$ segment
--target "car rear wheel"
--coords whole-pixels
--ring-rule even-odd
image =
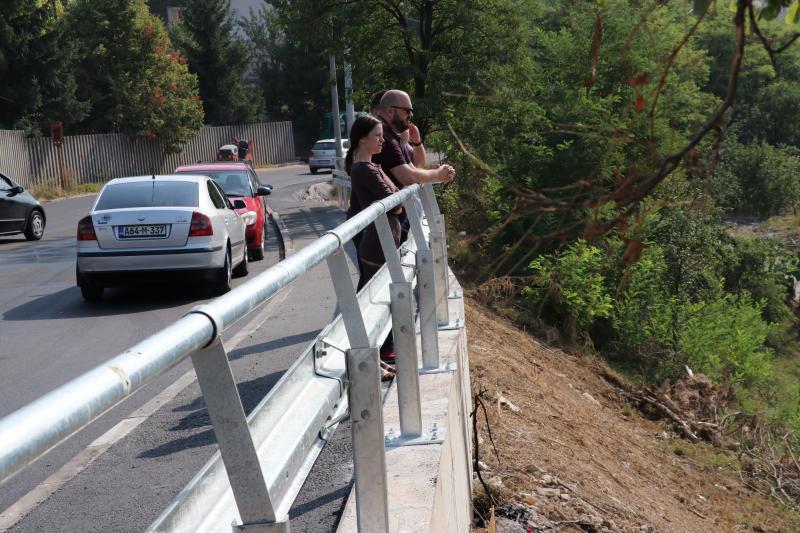
[[[316,174],[318,170],[318,168],[316,167],[310,167],[310,171],[312,174]]]
[[[31,213],[28,220],[24,234],[27,240],[40,240],[43,236],[45,225],[45,221],[42,212],[35,208]]]
[[[243,256],[244,256],[242,261],[233,271],[233,276],[237,278],[247,276],[249,270],[248,265],[248,251],[245,245]]]
[[[215,294],[220,295],[224,294],[230,291],[232,287],[232,270],[230,254],[230,248],[228,247],[226,252],[225,259],[223,266],[215,272],[214,289]]]
[[[95,302],[101,300],[104,292],[104,287],[95,283],[88,277],[80,272],[76,265],[76,280],[81,292],[83,298],[88,302]]]

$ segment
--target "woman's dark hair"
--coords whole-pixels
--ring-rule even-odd
[[[362,115],[355,120],[351,128],[349,140],[350,146],[345,158],[345,168],[349,176],[351,170],[354,152],[358,148],[360,140],[367,136],[380,121],[372,115]]]

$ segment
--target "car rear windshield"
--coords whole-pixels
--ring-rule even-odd
[[[325,143],[316,143],[313,148],[313,150],[320,150],[318,151],[327,150],[335,150],[335,143],[327,142],[323,142]]]
[[[242,197],[252,197],[253,193],[250,186],[250,182],[246,171],[235,171],[230,170],[226,171],[197,171],[192,173],[205,175],[210,177],[220,186],[227,196]]]
[[[198,186],[196,182],[151,180],[113,184],[104,188],[96,206],[96,210],[149,207],[197,207],[199,199],[198,192]]]

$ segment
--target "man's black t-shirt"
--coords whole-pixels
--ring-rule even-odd
[[[384,141],[381,152],[373,156],[372,161],[380,165],[384,172],[399,189],[405,186],[392,174],[391,169],[404,164],[411,164],[411,158],[409,153],[404,148],[404,143],[399,134],[395,133],[390,124],[386,120],[381,119],[383,126],[383,133]]]

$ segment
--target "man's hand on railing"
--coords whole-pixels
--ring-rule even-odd
[[[447,183],[453,180],[455,176],[455,170],[452,166],[447,164],[443,164],[437,168],[439,178],[442,183]]]

